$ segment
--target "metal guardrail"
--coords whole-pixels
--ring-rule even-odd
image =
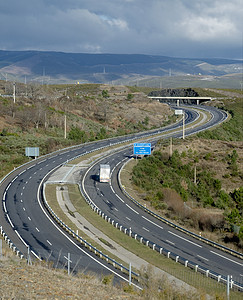
[[[119,263],[115,260],[111,258],[107,255],[103,253],[91,244],[81,237],[76,233],[61,220],[52,209],[49,205],[46,199],[45,195],[45,191],[46,183],[44,183],[43,192],[44,204],[47,209],[51,215],[61,227],[77,240],[80,242],[91,251],[97,255],[101,258],[106,260],[107,262],[111,264],[115,267],[117,268],[119,267],[122,272],[127,271],[125,272],[129,273],[129,268],[126,267]],[[139,277],[139,274],[138,274],[133,271],[132,270],[132,275],[136,277]]]
[[[169,258],[173,259],[177,262],[181,263],[186,267],[190,268],[196,272],[199,272],[207,277],[209,277],[225,284],[227,283],[227,276],[222,275],[212,271],[194,263],[189,261],[182,257],[177,255],[178,254],[173,253],[166,249],[159,246],[148,240],[142,239],[144,238],[134,233],[134,236],[130,235],[144,244],[155,250],[161,254],[163,254]],[[185,233],[189,234],[194,237],[197,237],[198,239],[208,243],[222,250],[226,249],[233,253],[239,254],[242,259],[242,254],[238,252],[216,243],[191,232],[156,214],[141,204],[132,197],[127,192],[122,185],[120,179],[120,173],[121,171],[129,160],[122,166],[123,167],[119,170],[118,177],[118,182],[121,189],[124,193],[130,199],[138,206],[150,214],[154,216],[165,223]],[[230,285],[238,290],[242,292],[243,290],[243,286],[241,283],[231,280]]]
[[[120,180],[120,173],[124,167],[129,161],[130,160],[127,160],[120,170],[118,176],[118,182],[121,189],[126,196],[134,203],[145,211],[158,219],[163,222],[171,226],[172,227],[198,239],[199,240],[211,245],[230,254],[240,258],[241,259],[243,259],[243,254],[227,247],[223,245],[217,243],[205,238],[182,227],[166,219],[147,208],[140,203],[131,196],[125,189]]]
[[[19,257],[21,258],[19,259],[23,259],[24,257],[24,256],[21,251],[19,251],[17,247],[14,244],[8,237],[6,233],[4,231],[2,226],[0,226],[0,233],[2,236],[4,240],[12,251]]]

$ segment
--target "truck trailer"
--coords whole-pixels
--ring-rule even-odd
[[[110,165],[104,164],[100,164],[99,177],[99,181],[102,182],[110,182]]]

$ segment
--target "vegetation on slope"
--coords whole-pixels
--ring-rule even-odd
[[[13,89],[13,83],[9,82],[0,81],[0,126],[0,158],[1,162],[0,171],[0,178],[10,170],[28,160],[25,156],[25,147],[39,147],[41,155],[72,145],[140,131],[162,126],[162,125],[172,121],[174,117],[168,106],[148,99],[145,94],[138,92],[134,93],[127,87],[120,86],[116,87],[93,84],[42,86],[31,83],[27,85],[16,83],[16,101],[14,104],[12,95]],[[67,126],[67,138],[64,138],[64,127],[65,117]]]
[[[243,247],[243,189],[242,182],[243,176],[242,163],[243,157],[242,148],[243,132],[242,121],[243,109],[241,96],[240,98],[229,99],[225,97],[221,102],[228,111],[231,115],[231,119],[215,129],[198,134],[199,139],[198,141],[194,138],[186,139],[189,141],[186,147],[183,147],[183,141],[177,142],[180,144],[171,157],[168,154],[168,148],[163,147],[163,142],[151,156],[140,160],[133,170],[132,177],[133,183],[140,189],[140,193],[145,195],[143,198],[150,203],[153,208],[159,210],[168,217],[176,219],[183,225],[193,227],[200,231],[207,231],[220,233],[220,238],[226,242],[234,242],[238,247]],[[231,142],[214,142],[215,148],[212,152],[208,151],[211,146],[207,146],[208,150],[203,152],[199,145],[198,150],[192,150],[189,145],[194,142],[207,144],[206,139],[211,139]],[[218,147],[226,148],[224,154]]]

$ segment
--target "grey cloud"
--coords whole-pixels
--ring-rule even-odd
[[[225,0],[162,0],[65,0],[10,0],[0,3],[0,26],[1,30],[0,49],[15,50],[29,49],[74,52],[128,53],[137,53],[194,57],[201,57],[206,55],[212,57],[219,57],[240,58],[242,46],[242,22],[243,8],[240,0],[233,0],[229,2]]]

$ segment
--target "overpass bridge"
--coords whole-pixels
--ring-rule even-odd
[[[208,101],[212,101],[212,97],[189,97],[167,96],[169,97],[163,96],[149,96],[148,98],[156,100],[163,103],[175,103],[179,106],[180,102],[182,104],[195,104],[199,105],[200,103]]]

